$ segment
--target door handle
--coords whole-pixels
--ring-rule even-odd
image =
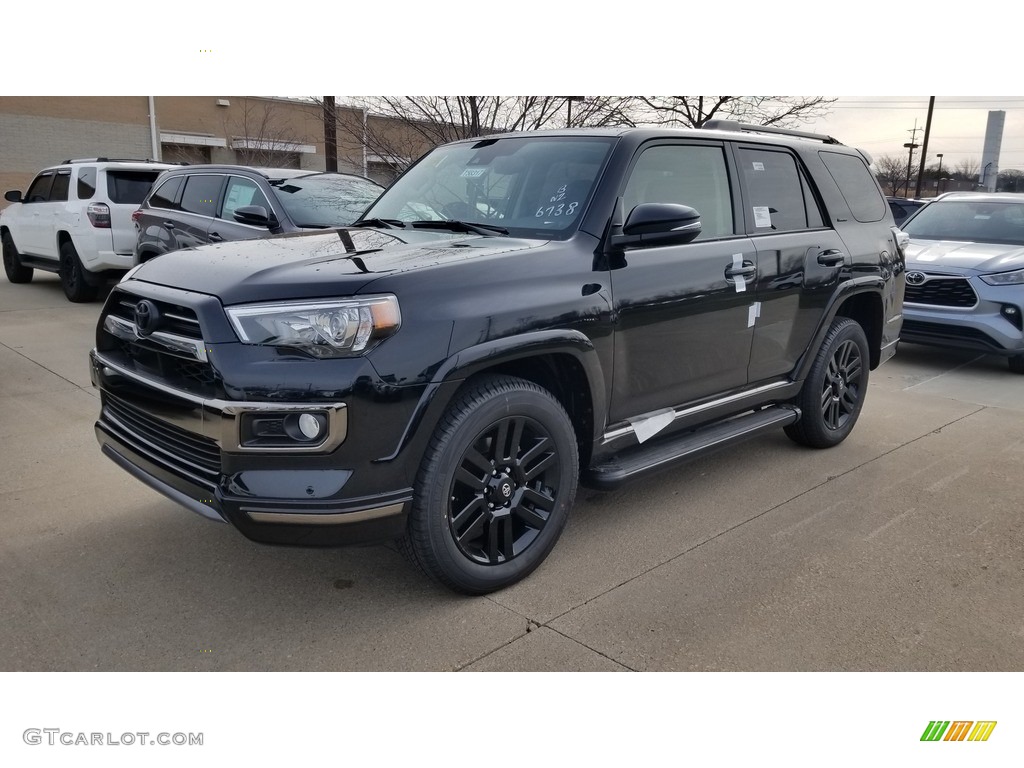
[[[216,232],[212,232],[208,235],[211,242],[223,242],[223,237]]]
[[[169,230],[171,230],[175,228],[175,226],[174,222],[170,221],[166,221],[163,223],[163,227]]]
[[[841,251],[837,249],[829,249],[819,253],[817,257],[817,263],[822,266],[831,267],[837,266],[843,262],[845,258],[845,254]]]
[[[744,261],[739,267],[735,266],[731,264],[726,268],[725,273],[726,278],[733,278],[741,276],[745,278],[752,277],[756,274],[756,266],[751,261]]]

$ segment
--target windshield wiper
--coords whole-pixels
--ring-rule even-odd
[[[509,235],[508,229],[493,225],[449,219],[450,220],[422,220],[410,222],[414,228],[424,228],[445,229],[457,232],[466,232],[489,236],[497,234],[504,235]]]
[[[391,229],[395,228],[404,229],[406,225],[403,221],[395,219],[370,218],[359,221],[349,226],[360,228],[365,227]]]

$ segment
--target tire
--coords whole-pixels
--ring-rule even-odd
[[[794,424],[785,427],[786,434],[797,443],[814,448],[829,448],[842,442],[852,430],[862,409],[868,385],[870,358],[866,337],[860,325],[852,319],[840,317],[833,322],[814,361],[797,401],[802,417]]]
[[[68,240],[60,245],[60,265],[59,274],[64,293],[69,300],[76,303],[90,302],[96,299],[99,290],[87,282],[84,269],[72,242]]]
[[[1011,372],[1019,374],[1024,374],[1024,355],[1016,355],[1008,358],[1008,367]]]
[[[572,423],[563,407],[549,392],[531,382],[508,376],[487,376],[470,382],[456,397],[438,426],[425,454],[415,483],[413,505],[405,537],[398,542],[400,551],[431,578],[457,592],[480,595],[511,585],[531,573],[550,553],[565,526],[576,491],[579,469],[578,447]]]
[[[2,246],[4,270],[8,279],[11,283],[27,283],[31,281],[34,273],[33,268],[25,266],[21,264],[18,251],[9,233],[4,233],[2,237]]]

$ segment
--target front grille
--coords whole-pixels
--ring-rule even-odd
[[[977,305],[977,297],[968,280],[962,277],[948,277],[928,276],[927,281],[921,285],[911,285],[908,281],[905,291],[905,302],[938,306],[944,306],[960,308],[969,308]]]
[[[207,360],[200,360],[181,347],[161,342],[160,334],[168,334],[174,337],[197,342],[200,349],[204,347],[202,329],[196,312],[192,308],[170,302],[149,299],[156,307],[160,318],[156,327],[149,330],[157,336],[140,338],[132,329],[135,322],[135,309],[142,297],[119,291],[109,301],[105,316],[114,316],[128,326],[125,330],[108,329],[101,320],[97,349],[111,356],[113,361],[147,377],[162,381],[175,388],[206,398],[224,397],[223,386],[219,374]]]
[[[218,445],[211,439],[182,429],[154,417],[130,402],[105,392],[102,401],[101,422],[116,436],[139,453],[153,461],[201,485],[211,488],[216,487],[221,471],[221,454]]]
[[[959,341],[968,342],[973,347],[986,347],[995,350],[1003,349],[1000,345],[986,333],[973,327],[926,322],[903,318],[901,335],[921,341],[928,340],[937,342],[952,341]]]
[[[192,339],[201,340],[202,336],[199,320],[194,311],[190,308],[166,302],[152,300],[159,310],[161,319],[159,326],[150,330],[159,330]],[[136,306],[140,300],[136,297],[122,293],[117,302],[112,302],[109,313],[117,316],[130,323],[134,322]]]

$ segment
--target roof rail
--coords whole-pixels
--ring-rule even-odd
[[[96,157],[92,158],[80,158],[63,160],[60,164],[68,164],[94,162],[126,162],[149,163],[159,163],[171,165],[183,165],[188,163],[182,163],[168,162],[151,158],[142,159],[136,158],[119,158]]]
[[[773,134],[820,141],[827,144],[841,145],[842,143],[833,137],[826,135],[762,125],[746,124],[730,120],[712,120],[704,123],[701,128],[712,130],[720,130],[753,133]]]

